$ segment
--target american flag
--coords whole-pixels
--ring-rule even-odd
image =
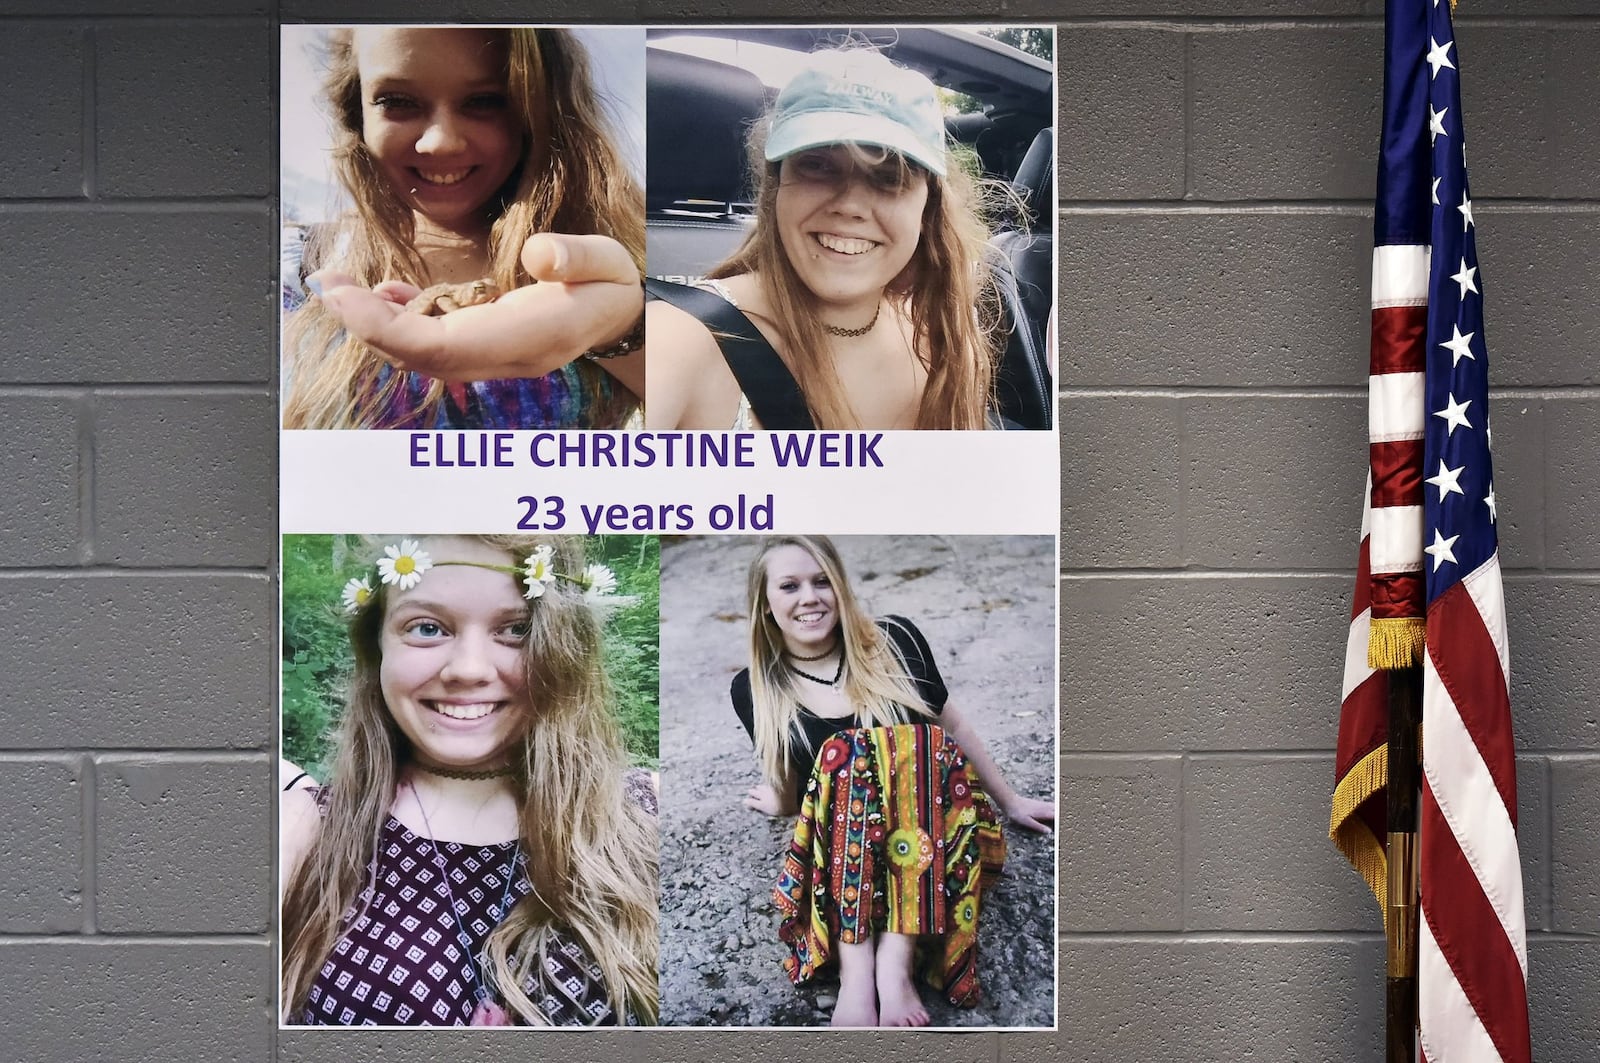
[[[1423,772],[1419,832],[1422,909],[1418,963],[1420,1043],[1430,1063],[1530,1060],[1523,897],[1516,833],[1516,780],[1508,690],[1509,661],[1497,544],[1482,298],[1460,110],[1457,54],[1448,4],[1433,0],[1387,0],[1384,139],[1376,204],[1369,426],[1371,468],[1345,674],[1331,834],[1385,907],[1386,673],[1420,656],[1423,681]]]

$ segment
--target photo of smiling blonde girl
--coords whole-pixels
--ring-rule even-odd
[[[769,112],[753,126],[748,145],[755,197],[753,226],[736,253],[711,270],[701,286],[741,314],[771,347],[774,375],[791,378],[810,420],[817,428],[976,429],[990,427],[995,369],[1004,338],[997,284],[1004,283],[984,218],[1003,191],[972,177],[947,149],[943,109],[932,81],[867,47],[820,51],[780,90]],[[665,295],[647,306],[647,336],[655,357],[646,423],[652,427],[712,429],[763,427],[758,411],[767,395],[749,395],[718,349],[717,327]]]
[[[632,767],[614,702],[624,669],[604,648],[606,615],[617,600],[618,575],[588,558],[581,539],[496,536],[387,536],[353,543],[330,535],[285,537],[285,750],[322,759],[323,786],[295,786],[280,794],[281,1016],[289,1025],[649,1025],[657,1017],[657,855],[655,789],[648,772]],[[296,692],[327,700],[328,688],[304,677],[316,658],[331,659],[344,702],[331,713],[332,740],[290,729]],[[341,603],[348,630],[343,652],[337,635],[306,638]],[[645,561],[624,574],[624,585],[648,586],[656,578],[648,551],[629,545]],[[647,645],[631,648],[654,659],[654,606],[650,603]]]
[[[321,68],[320,103],[333,137],[326,159],[344,204],[331,219],[309,222],[289,216],[300,173],[286,179],[283,266],[283,425],[287,428],[618,428],[637,409],[644,391],[639,263],[643,253],[643,194],[595,84],[590,46],[565,29],[365,26],[353,28],[289,27],[284,51],[310,48]],[[641,30],[587,30],[585,40],[603,44],[607,69],[639,60]],[[285,122],[285,143],[296,148],[317,131]]]

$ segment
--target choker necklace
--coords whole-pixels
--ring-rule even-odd
[[[417,761],[411,762],[415,768],[426,773],[446,778],[470,781],[478,781],[512,776],[514,768],[509,763],[498,768],[471,770],[429,766]]]
[[[864,336],[874,328],[881,314],[882,304],[881,299],[871,319],[865,326],[857,328],[843,328],[823,322],[823,330],[831,336],[851,338]]]
[[[820,685],[836,686],[841,678],[844,664],[844,654],[841,653],[835,673],[831,679],[826,679],[816,676],[797,668],[792,664],[786,664],[790,671],[804,678]]]
[[[784,650],[784,655],[792,660],[807,662],[812,662],[821,660],[834,652],[836,645],[830,647],[823,652],[814,656],[805,656],[793,653],[792,651]]]

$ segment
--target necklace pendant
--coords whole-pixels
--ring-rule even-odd
[[[479,1001],[472,1014],[469,1025],[474,1027],[493,1026],[510,1026],[512,1023],[505,1009],[491,998],[486,998]]]

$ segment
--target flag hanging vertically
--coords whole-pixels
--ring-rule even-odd
[[[1495,524],[1497,515],[1490,461],[1487,372],[1479,272],[1463,143],[1457,57],[1448,4],[1432,0],[1387,0],[1383,145],[1375,210],[1369,422],[1370,476],[1344,682],[1331,834],[1387,911],[1384,790],[1387,779],[1387,669],[1422,663],[1423,769],[1419,832],[1422,911],[1417,975],[1422,1049],[1428,1063],[1530,1060],[1523,897],[1516,834],[1516,781],[1508,690],[1509,663]]]

